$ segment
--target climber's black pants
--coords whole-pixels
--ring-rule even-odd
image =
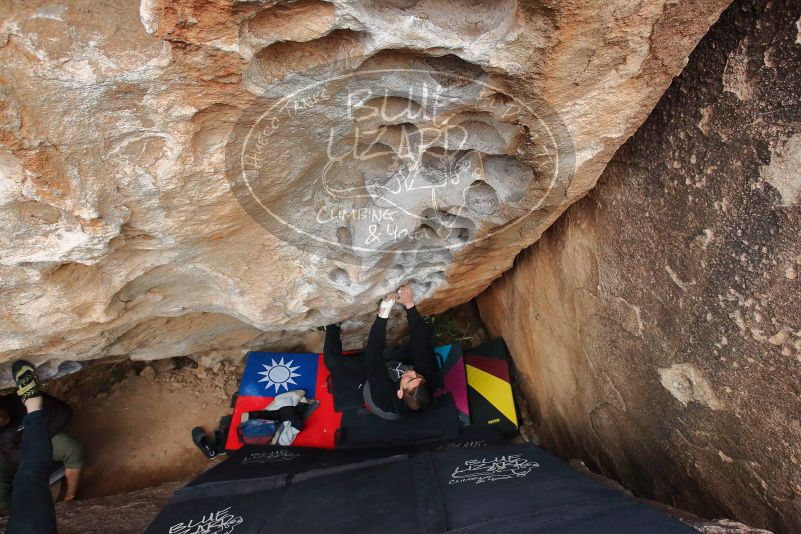
[[[27,414],[23,419],[23,436],[20,455],[21,461],[14,480],[10,519],[6,530],[7,534],[47,534],[56,533],[56,524],[55,511],[49,487],[49,476],[53,458],[51,438],[48,432],[47,415],[45,411],[40,410]]]
[[[363,407],[364,403],[361,387],[365,379],[365,373],[362,355],[343,355],[342,348],[340,327],[336,325],[329,325],[326,330],[323,352],[324,362],[330,373],[329,388],[333,395],[335,411],[341,411]]]

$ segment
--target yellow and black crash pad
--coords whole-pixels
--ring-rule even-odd
[[[518,427],[518,418],[511,383],[509,364],[509,354],[502,339],[496,339],[473,348],[464,350],[464,358],[467,381],[467,390],[470,412],[471,423],[492,425],[505,434],[514,433]]]

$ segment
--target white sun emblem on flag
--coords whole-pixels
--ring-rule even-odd
[[[282,356],[280,361],[276,363],[275,359],[272,359],[271,365],[262,364],[266,371],[257,372],[264,377],[257,382],[267,382],[264,389],[269,389],[271,386],[275,388],[276,394],[282,386],[286,391],[289,391],[289,384],[297,385],[293,378],[302,376],[295,372],[300,366],[292,367],[294,361],[289,359],[286,363]]]

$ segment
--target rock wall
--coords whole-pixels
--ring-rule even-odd
[[[639,494],[709,517],[726,516],[778,532],[801,532],[801,300],[798,274],[801,269],[801,151],[801,4],[791,1],[736,0],[692,53],[689,64],[669,89],[647,121],[611,161],[593,192],[568,210],[539,242],[519,256],[514,267],[478,298],[481,314],[491,332],[505,338],[514,356],[544,446],[566,458],[576,457]]]
[[[297,1],[173,0],[44,2],[14,0],[0,7],[0,362],[22,356],[57,367],[65,361],[124,355],[141,360],[189,354],[211,358],[256,347],[290,348],[303,342],[303,333],[315,326],[349,318],[350,345],[361,341],[363,320],[383,293],[404,281],[413,282],[427,312],[441,311],[474,297],[511,265],[513,258],[594,184],[610,157],[643,121],[728,0],[552,1],[486,0]]]

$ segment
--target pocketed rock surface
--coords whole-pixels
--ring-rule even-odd
[[[262,347],[293,348],[312,327],[350,319],[348,345],[359,345],[378,298],[404,281],[413,284],[426,311],[442,311],[475,297],[554,221],[564,209],[590,189],[615,151],[641,124],[728,0],[603,2],[573,0],[556,2],[439,0],[378,2],[143,0],[139,2],[3,2],[0,8],[0,283],[0,362],[21,356],[56,367],[66,361],[121,356],[142,360]]]

